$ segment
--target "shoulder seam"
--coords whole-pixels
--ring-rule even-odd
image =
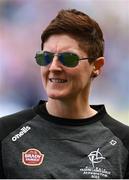
[[[13,131],[26,122],[32,119],[36,116],[36,114],[33,108],[25,110],[24,110],[11,115],[6,116],[2,118],[0,118],[0,141],[1,141],[6,137]]]
[[[127,150],[129,151],[129,142],[128,144],[129,140],[129,127],[126,125],[114,119],[110,116],[107,114],[106,114],[104,119],[101,120],[102,124],[109,129],[110,129],[110,130],[116,137],[120,139]]]

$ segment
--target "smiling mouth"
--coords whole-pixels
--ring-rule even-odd
[[[66,83],[67,81],[67,80],[55,78],[49,78],[49,81],[55,83]]]

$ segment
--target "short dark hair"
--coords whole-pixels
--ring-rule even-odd
[[[66,10],[62,9],[64,10],[60,10],[56,17],[53,19],[43,32],[41,36],[42,43],[41,45],[41,49],[43,49],[44,44],[51,35],[60,34],[66,34],[77,40],[78,43],[80,48],[85,51],[86,51],[89,57],[94,57],[95,59],[99,57],[103,56],[104,52],[104,40],[102,31],[99,26],[98,23],[86,14],[82,12],[75,9],[70,9]]]

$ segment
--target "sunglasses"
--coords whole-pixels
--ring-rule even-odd
[[[94,59],[96,58],[79,58],[78,55],[74,54],[75,53],[65,52],[56,54],[51,52],[43,51],[45,52],[41,51],[38,51],[40,52],[37,52],[35,57],[36,59],[37,64],[41,66],[46,66],[50,64],[51,63],[52,63],[54,56],[58,56],[58,59],[64,66],[69,67],[73,67],[77,66],[80,60],[87,60],[85,59],[89,60]]]

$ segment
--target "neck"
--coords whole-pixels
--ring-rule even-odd
[[[75,102],[75,100],[73,101],[72,102],[67,100],[66,102],[60,100],[50,99],[52,98],[48,99],[48,101],[46,105],[47,111],[48,109],[49,114],[60,117],[64,118],[75,119],[87,118],[92,116],[96,114],[97,112],[89,106],[88,100],[87,102],[86,99],[80,102]]]

